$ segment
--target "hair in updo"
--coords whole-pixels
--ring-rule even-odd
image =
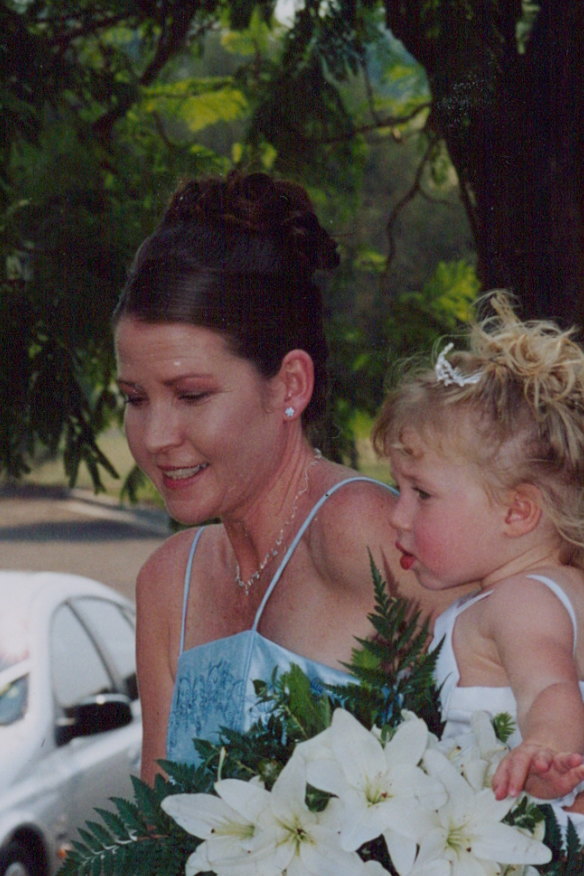
[[[176,322],[205,327],[223,333],[233,352],[255,364],[260,374],[267,378],[275,376],[287,351],[300,348],[310,354],[314,364],[315,390],[303,417],[307,424],[322,418],[326,403],[326,364],[328,349],[324,331],[322,297],[312,278],[316,270],[335,268],[339,261],[336,243],[320,225],[308,195],[302,187],[287,181],[278,181],[263,173],[244,175],[234,171],[225,178],[206,178],[187,181],[177,189],[157,229],[140,245],[113,316],[115,325],[124,315],[150,323]]]
[[[471,325],[468,337],[468,350],[450,353],[447,360],[462,384],[442,380],[435,369],[413,370],[386,398],[373,430],[373,445],[380,455],[387,455],[393,450],[408,452],[403,438],[407,429],[412,429],[439,450],[449,450],[477,464],[490,494],[496,497],[522,483],[531,483],[540,488],[544,511],[552,521],[567,547],[567,561],[584,568],[584,351],[573,339],[574,329],[563,331],[553,322],[543,320],[523,322],[519,320],[506,293],[496,291],[487,299],[495,314]]]

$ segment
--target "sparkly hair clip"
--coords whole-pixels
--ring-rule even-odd
[[[446,386],[455,384],[461,387],[472,384],[476,384],[482,376],[481,372],[475,372],[466,376],[457,368],[452,366],[446,357],[453,347],[453,343],[449,343],[442,351],[437,358],[435,365],[435,374],[438,381]]]

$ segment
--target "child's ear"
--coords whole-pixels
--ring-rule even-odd
[[[513,537],[523,535],[530,532],[537,527],[542,515],[541,493],[539,488],[529,483],[519,485],[509,492],[506,502],[505,526],[507,534]]]

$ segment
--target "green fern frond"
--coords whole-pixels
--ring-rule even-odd
[[[153,787],[132,776],[134,799],[110,798],[115,810],[95,809],[102,822],[89,821],[78,832],[78,838],[72,842],[72,848],[59,872],[59,876],[133,876],[137,873],[159,874],[163,876],[178,876],[184,872],[184,863],[189,854],[195,849],[199,841],[179,827],[161,808],[161,801],[168,795],[179,791],[173,783],[158,775]]]
[[[552,853],[552,859],[550,863],[536,867],[537,872],[546,876],[581,876],[584,872],[584,848],[580,843],[578,834],[571,820],[568,820],[568,828],[564,832],[559,824],[552,806],[543,804],[538,807],[545,819],[545,843],[550,849]]]
[[[434,680],[434,670],[438,650],[428,653],[430,638],[429,622],[421,614],[412,601],[391,595],[387,585],[370,555],[370,563],[375,595],[374,609],[369,618],[375,631],[374,639],[357,639],[358,647],[353,652],[351,662],[345,665],[356,680],[356,684],[343,688],[339,686],[333,689],[333,693],[347,709],[358,717],[363,716],[382,724],[396,725],[401,719],[401,710],[407,709],[415,712],[426,720],[432,730],[437,733],[441,727],[438,706],[438,698]]]
[[[509,713],[505,712],[495,715],[492,721],[493,726],[496,736],[501,742],[506,743],[515,731],[516,727],[516,722]]]
[[[132,835],[131,832],[121,817],[112,811],[101,808],[96,808],[95,810],[96,814],[100,817],[111,832],[113,836],[119,839],[124,840],[130,839]]]
[[[566,867],[572,869],[567,869],[566,873],[580,874],[584,873],[584,849],[580,843],[579,837],[573,822],[568,815],[568,825],[566,833]]]

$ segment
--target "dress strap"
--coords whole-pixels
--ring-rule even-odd
[[[184,579],[182,617],[181,626],[181,632],[179,650],[179,657],[184,652],[184,646],[186,627],[187,609],[190,590],[192,567],[197,546],[205,527],[199,527],[195,533],[190,547]]]
[[[366,476],[353,476],[335,484],[320,497],[312,508],[299,528],[285,553],[279,566],[270,582],[256,613],[252,629],[256,631],[265,607],[270,597],[281,577],[292,555],[307,529],[320,509],[329,498],[341,488],[350,483],[359,482],[371,483],[383,487],[393,494],[397,495],[395,488],[385,483]]]
[[[569,615],[573,626],[573,636],[574,640],[573,647],[573,652],[575,655],[577,643],[578,625],[576,613],[572,604],[567,594],[556,581],[546,576],[538,574],[530,574],[526,577],[540,581],[550,589],[561,602]]]

